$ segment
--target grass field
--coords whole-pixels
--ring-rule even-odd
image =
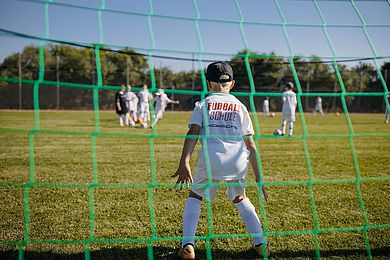
[[[175,182],[169,177],[176,169],[191,112],[167,112],[153,133],[151,129],[119,128],[114,111],[99,112],[99,133],[95,134],[95,115],[93,111],[67,112],[43,111],[39,113],[39,131],[34,133],[34,111],[0,111],[0,220],[0,259],[17,259],[19,253],[26,259],[130,259],[175,259],[181,233],[181,215],[188,192],[180,192],[171,185]],[[316,258],[316,245],[322,259],[367,259],[366,236],[373,259],[390,259],[390,125],[383,124],[383,114],[350,114],[354,135],[350,140],[346,117],[329,114],[324,117],[304,114],[309,138],[301,139],[304,128],[298,116],[293,138],[275,137],[271,135],[275,128],[280,128],[281,117],[266,118],[259,114],[258,142],[263,172],[269,195],[269,203],[260,202],[256,186],[248,186],[247,193],[256,208],[268,237],[273,259]],[[212,224],[204,202],[197,235],[201,238],[196,245],[198,259],[204,259],[211,255],[213,259],[255,259],[250,240],[234,206],[226,198],[223,188],[219,188],[217,200],[212,205]],[[211,251],[207,251],[206,238],[209,234],[209,226],[216,237],[210,240]],[[24,240],[28,242],[22,254],[17,248]],[[254,181],[251,169],[248,181]],[[357,186],[356,177],[362,178]],[[367,233],[361,229],[368,226]],[[194,153],[192,165],[196,162]]]

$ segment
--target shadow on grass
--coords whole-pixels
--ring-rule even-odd
[[[91,252],[91,259],[148,259],[148,248],[134,249],[111,248],[111,249],[96,250]],[[48,251],[44,252],[36,252],[26,251],[24,254],[24,259],[35,259],[39,260],[52,259],[60,260],[71,259],[85,259],[85,253],[66,254],[56,253]],[[334,257],[353,259],[367,259],[367,254],[366,250],[352,249],[350,250],[325,250],[321,251],[321,257],[324,258],[336,258]],[[251,249],[239,252],[235,252],[217,249],[218,250],[212,250],[212,259],[258,259],[254,251]],[[279,251],[271,252],[271,259],[293,259],[295,258],[316,259],[315,250],[307,250],[295,251],[285,250],[283,251]],[[172,248],[162,247],[153,247],[154,259],[178,259],[177,255],[177,251]],[[377,257],[387,259],[390,257],[390,246],[377,249],[373,249],[371,252],[373,257]],[[14,250],[0,251],[0,259],[18,259],[18,251]],[[207,259],[207,253],[205,249],[196,251],[196,259]]]

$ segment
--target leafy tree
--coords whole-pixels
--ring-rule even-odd
[[[38,48],[31,45],[25,47],[20,55],[20,59],[22,75],[20,76],[24,79],[38,79],[39,65],[39,52]],[[0,67],[0,76],[10,78],[15,78],[19,77],[19,53],[14,53],[4,59],[4,60]]]
[[[250,65],[251,73],[254,81],[255,89],[258,91],[267,91],[274,90],[279,84],[283,77],[286,65],[284,60],[278,57],[272,52],[269,54],[264,54],[264,53],[260,55],[255,52],[251,52],[249,55],[248,61]],[[247,50],[243,50],[230,60],[235,74],[236,86],[236,90],[249,90],[250,86],[249,78],[247,69],[244,60],[244,56],[248,54]]]

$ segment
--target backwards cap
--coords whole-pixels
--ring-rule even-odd
[[[219,61],[220,62],[215,62],[208,65],[206,75],[206,79],[213,82],[222,83],[229,82],[233,80],[233,70],[229,64],[225,62]]]

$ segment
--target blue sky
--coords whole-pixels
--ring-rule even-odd
[[[143,53],[152,53],[158,55],[189,58],[196,57],[201,53],[203,59],[229,60],[236,52],[248,48],[258,53],[268,53],[272,51],[281,56],[299,55],[306,56],[317,55],[325,59],[335,56],[341,59],[350,58],[380,56],[390,56],[390,4],[386,1],[364,1],[258,0],[107,0],[47,0],[48,23],[45,27],[45,1],[33,0],[0,0],[0,28],[37,37],[45,37],[45,32],[49,39],[77,42],[82,44],[103,43],[113,48],[129,47]],[[19,52],[27,43],[38,45],[38,41],[27,38],[13,37],[0,32],[0,62],[11,53]],[[153,58],[154,66],[166,66],[176,71],[198,67],[197,63]],[[101,16],[102,27],[99,27],[99,12]]]

